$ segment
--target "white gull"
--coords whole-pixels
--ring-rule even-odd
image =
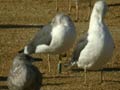
[[[114,47],[114,43],[111,35],[108,29],[108,28],[104,22],[103,18],[104,18],[105,15],[107,10],[107,6],[106,2],[101,0],[102,1],[97,1],[94,6],[91,16],[90,21],[88,32],[81,38],[76,47],[73,53],[73,55],[69,64],[72,65],[77,64],[77,66],[84,69],[85,73],[85,84],[86,82],[86,72],[87,68],[89,70],[97,70],[102,69],[105,64],[109,61],[113,53]]]

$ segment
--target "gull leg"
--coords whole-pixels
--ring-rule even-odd
[[[113,67],[115,62],[112,60],[112,67]]]
[[[78,21],[79,17],[79,1],[77,0],[76,3],[76,17],[75,21]]]
[[[56,0],[56,11],[58,11],[58,0]]]
[[[62,71],[62,60],[61,55],[58,55],[59,59],[58,68],[58,73],[59,75]]]
[[[71,11],[71,0],[68,0],[69,12],[68,11],[69,15]]]
[[[51,71],[50,60],[50,55],[48,53],[48,67],[49,73]]]
[[[85,76],[84,79],[84,84],[88,83],[86,82],[87,78],[87,70],[85,66],[84,71]]]
[[[3,71],[2,66],[1,64],[0,69],[1,70],[0,75],[1,75]],[[3,63],[3,65],[4,65],[4,64]]]
[[[91,6],[91,0],[89,0],[89,4],[88,9],[89,7],[87,18],[87,22],[90,18],[91,10],[92,7]]]
[[[101,78],[100,83],[103,83],[104,78],[103,75],[103,70],[99,71],[101,72],[100,80]]]

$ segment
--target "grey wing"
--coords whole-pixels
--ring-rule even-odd
[[[53,27],[49,24],[47,25],[46,25],[41,29],[43,30],[39,30],[41,31],[37,32],[35,36],[32,40],[27,46],[29,48],[27,48],[29,53],[34,53],[37,46],[43,44],[50,45],[52,38],[51,34],[52,28]]]
[[[87,38],[88,34],[87,33],[83,36],[82,36],[77,45],[75,48],[75,50],[73,52],[72,57],[70,63],[71,64],[73,65],[77,62],[81,52],[87,44],[88,42]]]
[[[33,39],[31,43],[32,44],[33,42],[34,45],[45,44],[49,45],[51,41],[52,37],[51,35],[52,27],[51,25],[47,25],[43,27],[42,30],[37,33]]]

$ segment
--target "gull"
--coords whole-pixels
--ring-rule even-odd
[[[21,54],[17,54],[14,59],[12,66],[10,69],[10,72],[8,76],[8,81],[7,79],[8,83],[8,86],[9,90],[40,90],[41,85],[42,81],[42,75],[41,73],[36,66],[32,65],[32,62],[38,61],[37,59],[33,58],[32,57],[22,53]]]
[[[81,38],[76,46],[75,50],[74,50],[71,60],[68,65],[73,65],[77,64],[77,66],[84,69],[85,75],[85,84],[86,82],[86,76],[87,70],[98,70],[102,69],[104,65],[108,62],[111,57],[113,53],[114,47],[114,43],[111,35],[106,24],[105,25],[104,19],[103,21],[105,15],[107,11],[107,5],[105,1],[99,0],[101,1],[97,1],[94,6],[91,16],[90,21],[88,32]],[[102,82],[102,77],[101,79]],[[102,72],[101,75],[102,76]]]
[[[64,52],[65,52],[72,47],[75,41],[76,35],[75,27],[73,22],[69,16],[62,13],[59,14],[58,14],[52,19],[51,23],[48,24],[43,27],[42,30],[38,31],[33,39],[25,46],[23,50],[19,51],[20,53],[22,52],[26,54],[41,53],[48,53],[48,61],[49,73],[50,71],[50,67],[49,54],[60,54]]]

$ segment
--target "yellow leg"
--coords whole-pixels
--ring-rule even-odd
[[[56,11],[58,11],[58,0],[56,0]]]
[[[61,74],[62,72],[62,60],[61,55],[58,55],[59,59],[58,66],[58,74]]]
[[[74,20],[78,21],[79,17],[79,3],[80,2],[76,1],[76,19]]]
[[[88,7],[89,11],[88,9],[87,21],[90,19],[91,9],[92,8],[91,4],[91,0],[89,0],[89,6]]]
[[[48,69],[50,73],[51,71],[50,60],[50,55],[48,53]]]
[[[69,11],[69,15],[71,11],[71,0],[68,0]]]
[[[103,71],[101,69],[101,77],[100,75],[101,78],[100,83],[103,83]]]
[[[87,84],[87,70],[85,66],[84,71],[85,76],[84,79],[84,84]]]

